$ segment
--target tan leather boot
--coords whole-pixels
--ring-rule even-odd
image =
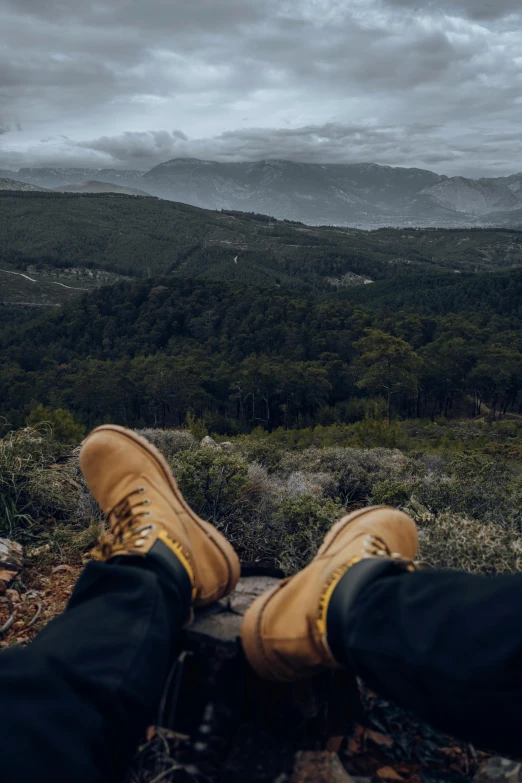
[[[211,524],[200,519],[189,507],[182,496],[165,459],[153,445],[132,431],[115,425],[104,425],[94,430],[83,443],[80,455],[80,466],[89,488],[109,520],[110,530],[102,535],[93,556],[100,560],[108,560],[117,556],[160,557],[166,568],[173,555],[183,566],[191,581],[193,605],[201,607],[231,593],[239,579],[240,567],[238,557],[230,544]]]
[[[330,600],[336,587],[351,566],[363,559],[378,557],[394,559],[400,567],[414,571],[413,560],[417,552],[418,538],[415,524],[409,516],[393,508],[375,507],[357,511],[341,519],[327,535],[316,556],[306,568],[294,576],[281,582],[277,587],[258,598],[245,614],[241,632],[243,647],[253,669],[264,679],[289,681],[307,677],[327,668],[339,668],[328,647],[326,622]]]

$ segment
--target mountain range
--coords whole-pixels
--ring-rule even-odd
[[[474,179],[444,176],[425,169],[392,167],[375,164],[322,164],[300,163],[284,160],[266,160],[255,162],[225,163],[179,157],[161,164],[146,172],[128,169],[51,168],[23,168],[18,171],[0,170],[0,177],[41,188],[79,192],[116,192],[156,197],[213,210],[233,210],[265,214],[279,219],[296,220],[312,225],[336,225],[363,228],[422,226],[459,227],[486,226],[505,226],[518,227],[522,225],[522,173],[504,177]]]
[[[27,192],[45,192],[45,189],[30,183],[19,182],[12,179],[0,176],[0,191]]]
[[[138,196],[150,196],[150,194],[138,189],[126,185],[114,184],[106,182],[94,180],[88,180],[70,184],[63,185],[53,188],[54,191],[68,193],[113,193]]]

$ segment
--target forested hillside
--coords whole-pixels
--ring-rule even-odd
[[[1,325],[0,413],[10,425],[20,425],[38,404],[70,410],[78,421],[89,427],[109,419],[133,426],[180,425],[188,414],[203,419],[212,432],[247,432],[259,425],[268,430],[358,421],[370,415],[411,417],[472,416],[487,408],[493,417],[499,412],[518,412],[522,399],[522,234],[508,231],[383,230],[365,232],[273,221],[262,215],[207,211],[176,203],[129,196],[23,193],[1,196],[0,252],[3,287]],[[28,305],[33,304],[24,317],[15,305]],[[49,303],[55,305],[47,315],[37,316]],[[138,279],[106,285],[125,276]]]
[[[516,326],[522,317],[522,274],[519,270],[511,272],[503,272],[496,274],[478,274],[440,275],[427,277],[398,275],[394,280],[378,281],[370,288],[359,286],[337,292],[333,296],[338,299],[373,308],[382,308],[390,314],[403,309],[429,315],[463,312],[480,315],[488,315],[492,313],[512,317]]]
[[[301,224],[274,220],[262,215],[211,211],[151,198],[101,194],[10,193],[0,193],[0,261],[24,270],[26,266],[101,269],[122,275],[145,277],[172,273],[184,276],[204,276],[264,285],[297,287],[305,291],[329,291],[366,280],[396,279],[399,274],[437,274],[458,271],[480,272],[522,267],[522,233],[506,230],[382,229],[370,232],[330,227],[312,228]]]
[[[171,277],[104,287],[63,311],[3,332],[1,348],[4,360],[0,376],[1,415],[18,425],[37,403],[70,409],[78,420],[89,426],[109,419],[130,425],[180,425],[189,413],[205,420],[212,431],[245,432],[260,425],[268,429],[354,421],[364,418],[371,406],[383,401],[382,416],[431,417],[457,410],[467,416],[478,413],[483,401],[495,411],[518,410],[522,378],[522,323],[515,313],[504,315],[496,308],[496,292],[488,292],[487,280],[481,292],[486,306],[460,314],[442,312],[434,315],[366,308],[329,297],[306,298],[255,286]],[[519,289],[522,275],[513,276]]]

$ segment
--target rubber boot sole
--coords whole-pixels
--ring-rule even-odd
[[[214,526],[198,517],[185,500],[180,490],[169,466],[161,452],[152,444],[144,438],[133,431],[118,425],[103,425],[96,428],[93,432],[108,431],[116,432],[126,437],[144,450],[154,459],[165,478],[169,484],[175,499],[181,508],[174,510],[186,512],[193,522],[212,542],[221,553],[228,567],[228,582],[222,597],[230,594],[235,587],[240,577],[240,564],[237,554],[231,545],[226,539]],[[194,606],[199,607],[212,603],[219,599],[211,598],[207,600],[196,599]]]

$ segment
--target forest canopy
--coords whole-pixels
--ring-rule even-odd
[[[355,421],[366,416],[370,405],[383,400],[383,416],[432,417],[459,411],[465,416],[476,415],[484,402],[494,413],[519,409],[522,402],[522,325],[517,313],[499,314],[504,307],[495,286],[483,288],[484,307],[460,313],[427,314],[370,307],[330,297],[308,297],[240,283],[169,277],[107,286],[60,311],[1,332],[0,412],[11,425],[21,425],[37,404],[70,410],[78,422],[88,427],[109,420],[132,426],[179,426],[189,413],[206,421],[213,431],[246,432],[257,426],[269,429]],[[515,273],[513,287],[521,285]]]

